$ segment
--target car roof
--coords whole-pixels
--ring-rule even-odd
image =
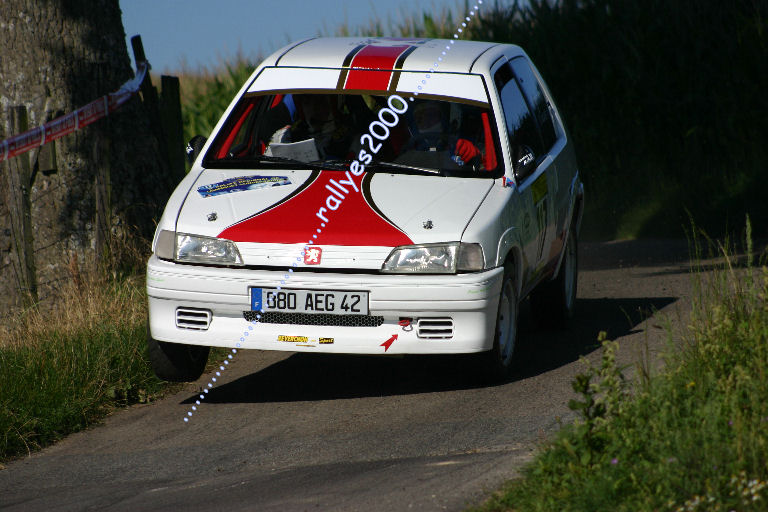
[[[406,38],[333,37],[335,38],[311,38],[286,46],[265,59],[263,66],[292,67],[335,68],[397,69],[403,71],[429,71],[438,62],[437,72],[469,73],[482,71],[473,68],[473,64],[483,55],[489,53],[504,53],[511,57],[514,53],[524,54],[518,46],[487,42],[459,40]]]

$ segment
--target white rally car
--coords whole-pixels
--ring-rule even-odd
[[[156,375],[168,380],[194,380],[201,375],[211,346],[306,352],[373,354],[479,354],[490,376],[503,377],[509,372],[517,331],[518,303],[530,294],[534,311],[556,323],[564,323],[573,313],[577,281],[577,238],[583,205],[583,191],[570,138],[548,89],[524,51],[517,46],[481,42],[420,39],[313,38],[290,45],[269,56],[247,80],[205,143],[193,150],[194,166],[172,195],[157,228],[147,272],[149,353]]]

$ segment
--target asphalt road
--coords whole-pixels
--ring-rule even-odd
[[[75,435],[41,452],[7,465],[0,473],[0,509],[4,511],[106,510],[110,511],[211,510],[459,510],[480,500],[505,480],[515,476],[523,463],[531,459],[537,444],[573,417],[566,404],[573,396],[569,381],[584,368],[578,356],[599,359],[595,341],[600,330],[621,342],[620,363],[630,363],[650,354],[651,359],[665,343],[664,322],[681,326],[691,305],[686,242],[638,241],[580,245],[580,268],[577,316],[569,330],[555,331],[533,327],[525,303],[516,378],[504,385],[486,386],[456,358],[387,358],[242,351],[187,425],[182,420],[206,378],[159,402],[118,412],[97,427]]]

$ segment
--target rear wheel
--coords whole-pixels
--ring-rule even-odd
[[[166,342],[154,340],[147,325],[147,341],[149,357],[152,368],[157,377],[166,381],[179,382],[195,381],[201,376],[207,363],[210,347]]]
[[[486,376],[493,381],[503,381],[510,377],[517,338],[518,324],[518,302],[515,271],[513,265],[506,265],[502,285],[497,314],[493,346],[491,350],[482,354],[482,363]]]
[[[531,308],[540,325],[553,326],[559,328],[566,327],[573,316],[575,307],[578,276],[578,244],[575,231],[572,227],[569,231],[562,263],[557,276],[553,281],[542,284],[531,294]]]

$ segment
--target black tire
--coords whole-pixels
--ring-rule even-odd
[[[480,355],[481,370],[485,378],[492,382],[502,382],[508,380],[512,372],[515,351],[517,343],[519,307],[517,289],[516,273],[514,267],[508,264],[505,268],[497,312],[493,346],[491,350]]]
[[[557,277],[553,280],[542,284],[531,293],[531,309],[539,325],[543,327],[565,328],[573,317],[575,308],[578,279],[578,243],[575,230],[570,228],[564,251],[563,259]]]
[[[210,347],[203,346],[164,342],[153,339],[147,325],[147,340],[149,359],[153,370],[157,377],[163,380],[174,382],[189,382],[197,380],[202,374],[207,363]]]

